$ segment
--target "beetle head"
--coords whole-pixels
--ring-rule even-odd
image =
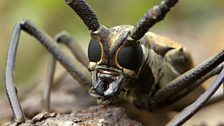
[[[97,31],[93,31],[91,34],[91,39],[89,43],[88,51],[89,63],[89,69],[92,74],[92,80],[93,86],[91,89],[91,94],[94,96],[112,97],[118,94],[126,85],[126,81],[132,79],[136,77],[140,67],[141,67],[143,59],[143,53],[142,48],[138,41],[129,40],[128,36],[129,32],[133,27],[125,25],[123,26],[119,26],[108,29],[102,25]]]

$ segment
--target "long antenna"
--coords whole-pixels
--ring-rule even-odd
[[[137,40],[144,36],[144,35],[153,25],[162,20],[165,16],[170,10],[178,1],[179,0],[163,0],[157,5],[156,5],[151,9],[149,9],[137,23],[132,31],[131,30],[130,36],[132,39]]]
[[[87,26],[89,30],[96,31],[100,26],[100,24],[97,18],[97,17],[93,11],[87,3],[88,2],[86,2],[83,0],[65,0],[68,5],[77,13],[86,25]]]

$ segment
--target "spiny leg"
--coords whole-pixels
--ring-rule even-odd
[[[185,96],[181,94],[183,90],[184,93],[190,91],[189,89],[193,88],[192,87],[200,85],[201,84],[196,82],[198,81],[202,81],[199,79],[206,79],[206,76],[210,76],[209,74],[214,75],[212,74],[217,74],[221,69],[223,72],[223,65],[224,53],[224,49],[220,52],[206,61],[200,65],[190,70],[172,81],[164,88],[158,90],[155,94],[154,100],[155,104],[159,106],[169,101],[169,99],[179,95]],[[181,113],[179,117],[178,115],[177,121],[171,121],[173,122],[169,124],[173,126],[175,124],[179,125],[186,121],[188,119],[199,110],[218,88],[220,84],[218,82],[214,82],[207,91],[200,96],[201,97],[191,105],[193,107],[188,107],[192,109],[186,109],[189,111],[184,111],[182,115]],[[220,79],[215,80],[220,82]],[[223,80],[221,80],[222,84]]]
[[[12,38],[10,42],[10,44],[7,59],[5,77],[5,82],[6,92],[13,112],[15,117],[15,121],[18,123],[21,123],[25,121],[25,118],[21,108],[20,102],[19,102],[17,93],[16,88],[14,82],[14,75],[13,77],[15,62],[15,58],[17,50],[19,39],[20,31],[23,30],[33,36],[51,53],[65,68],[82,86],[87,89],[89,89],[91,85],[91,76],[88,70],[82,66],[79,62],[73,63],[76,61],[71,61],[71,60],[64,52],[60,50],[56,42],[45,33],[32,24],[28,21],[24,20],[24,21],[19,22],[15,27],[13,31]]]
[[[166,101],[163,102],[164,106],[166,106],[173,103],[178,100],[182,98],[192,92],[192,90],[196,89],[196,88],[202,84],[208,79],[220,73],[223,68],[224,68],[224,64],[220,64],[219,66],[215,68],[211,71],[205,75],[203,76],[195,82],[190,86],[183,90],[182,90]],[[206,105],[214,103],[224,99],[224,98],[223,94],[221,94],[219,95],[213,99],[213,98],[208,101],[208,103],[206,103]],[[161,102],[160,106],[161,104],[160,108],[161,107],[163,106]]]
[[[81,48],[79,44],[75,41],[74,40],[68,33],[63,31],[63,32],[58,33],[54,38],[55,38],[56,42],[60,44],[60,43],[65,44],[68,49],[71,50],[76,59],[85,67],[87,68],[88,63],[88,59],[86,55],[82,49]],[[56,59],[53,57],[51,57],[49,65],[49,69],[47,75],[47,77],[45,81],[46,82],[44,87],[44,91],[43,95],[42,102],[44,106],[44,111],[49,111],[50,109],[50,99],[51,87],[53,83],[54,75],[56,67]],[[65,76],[63,75],[67,73],[64,73],[60,76],[63,77]]]
[[[166,125],[169,126],[177,126],[181,125],[195,114],[209,99],[221,85],[223,83],[224,79],[224,68],[222,68],[222,70],[216,79],[206,91],[193,103],[186,108],[180,113],[175,117],[176,118],[172,120]]]
[[[179,93],[181,91],[186,89],[192,85],[196,84],[195,82],[199,79],[201,78],[215,68],[220,64],[223,62],[224,56],[224,50],[220,51],[220,52],[203,63],[188,71],[182,75],[178,77],[174,80],[170,82],[167,86],[163,88],[158,90],[155,94],[154,97],[155,103],[159,104],[162,103],[163,103],[168,100],[172,97]]]

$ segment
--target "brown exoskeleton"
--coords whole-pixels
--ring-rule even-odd
[[[15,121],[20,124],[25,120],[14,85],[13,78],[14,65],[16,52],[20,31],[23,30],[36,38],[66,69],[79,83],[89,91],[90,95],[96,98],[99,104],[118,104],[122,102],[130,103],[141,109],[151,110],[166,106],[175,102],[191,92],[192,96],[183,98],[184,105],[192,103],[198,95],[192,90],[197,87],[197,94],[205,90],[199,85],[205,80],[216,74],[221,74],[207,91],[186,110],[181,113],[177,118],[171,121],[168,125],[180,125],[193,115],[211,96],[217,89],[223,81],[224,72],[222,64],[224,57],[224,50],[223,50],[200,65],[192,69],[193,65],[191,57],[184,47],[165,37],[147,31],[153,25],[162,20],[169,11],[179,0],[164,0],[145,13],[145,14],[135,26],[131,26],[125,25],[108,28],[99,23],[98,19],[94,13],[84,0],[66,0],[67,4],[79,15],[91,32],[91,38],[88,50],[88,58],[79,52],[82,51],[75,47],[71,37],[66,34],[60,34],[56,38],[57,42],[64,42],[74,53],[80,63],[75,64],[60,50],[55,40],[50,37],[27,20],[19,22],[15,27],[9,49],[7,61],[5,81],[8,98],[15,116]],[[50,101],[46,100],[46,105]]]

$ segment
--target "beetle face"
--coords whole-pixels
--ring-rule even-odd
[[[127,44],[127,40],[128,34],[131,28],[130,26],[123,26],[115,27],[108,29],[102,26],[98,31],[92,32],[92,38],[89,43],[88,52],[89,61],[90,61],[89,65],[89,69],[92,74],[92,85],[93,85],[91,89],[90,94],[95,97],[100,97],[109,98],[119,94],[121,89],[125,88],[126,84],[125,82],[130,79],[135,77],[137,75],[138,71],[142,64],[143,58],[143,53],[140,44],[136,42],[131,44]]]

